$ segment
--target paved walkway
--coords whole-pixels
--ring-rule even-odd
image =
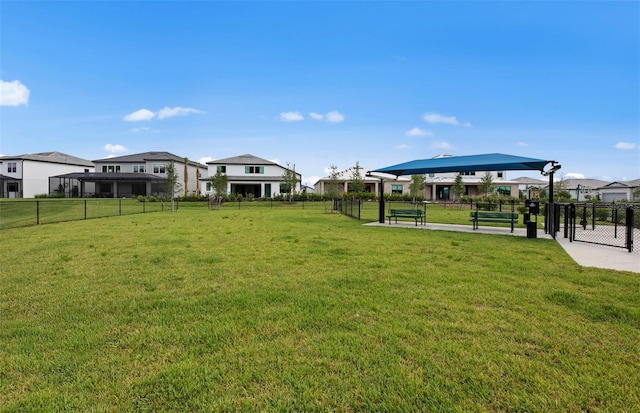
[[[626,249],[575,241],[571,243],[568,238],[562,238],[563,233],[558,233],[556,240],[573,260],[581,266],[602,268],[640,273],[640,247],[636,247],[635,251],[630,253]],[[470,225],[463,225],[428,223],[416,227],[414,222],[406,222],[390,223],[392,224],[375,222],[364,225],[394,228],[398,227],[420,229],[492,234],[526,237],[526,228],[515,228],[513,234],[508,227],[496,227],[480,226],[475,232]],[[537,237],[551,239],[551,235],[545,234],[543,230],[538,230]]]

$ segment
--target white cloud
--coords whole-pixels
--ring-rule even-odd
[[[132,128],[131,131],[136,133],[141,132],[145,132],[151,130],[150,128],[146,127],[138,127],[136,128]]]
[[[430,124],[446,124],[450,125],[457,126],[471,127],[471,123],[467,122],[463,123],[457,120],[456,116],[445,116],[440,114],[434,113],[428,113],[423,115],[423,120]]]
[[[125,147],[121,145],[117,144],[111,144],[109,143],[104,146],[105,150],[112,153],[112,154],[117,153],[122,153],[130,151]]]
[[[140,121],[145,121],[150,120],[156,117],[160,120],[178,116],[184,116],[191,113],[196,113],[201,114],[205,112],[192,108],[176,107],[164,107],[156,113],[150,110],[144,108],[134,112],[124,117],[124,120],[133,122]],[[140,129],[136,131],[140,131],[144,129]]]
[[[312,119],[320,121],[324,120],[329,123],[342,123],[345,119],[345,115],[335,110],[329,112],[325,114],[321,114],[316,112],[310,112],[309,115]],[[300,119],[294,119],[297,120],[303,120],[302,116]],[[290,115],[293,112],[289,112]],[[296,111],[295,114],[299,114]],[[280,116],[282,117],[282,113]]]
[[[326,118],[327,122],[334,123],[339,123],[344,122],[346,116],[337,111],[331,111],[326,114]]]
[[[402,150],[408,149],[410,148],[409,145],[405,144],[400,144],[396,146],[397,149]]]
[[[585,179],[585,175],[580,173],[568,173],[564,176],[566,176],[566,178],[577,179]]]
[[[198,159],[198,161],[199,163],[207,165],[206,164],[209,162],[211,162],[215,160],[216,159],[210,156],[205,156]]]
[[[428,136],[430,137],[434,135],[433,132],[416,127],[415,127],[405,132],[406,137],[407,136]]]
[[[640,148],[640,147],[637,143],[629,142],[619,142],[614,145],[614,148],[622,150],[631,150]]]
[[[442,149],[454,149],[456,148],[452,145],[444,141],[440,141],[436,142],[433,142],[431,146],[433,147],[431,148]]]
[[[144,109],[144,108],[127,115],[122,120],[132,122],[150,120],[155,117],[155,113],[147,109]]]
[[[308,177],[303,179],[303,183],[308,186],[313,187],[317,181],[321,179],[321,177],[315,176],[310,176]]]
[[[28,104],[30,92],[28,88],[18,80],[8,82],[0,80],[0,106],[13,106],[26,105]]]
[[[175,107],[171,108],[169,107],[165,107],[160,110],[157,114],[158,119],[164,119],[179,116],[184,116],[191,113],[202,114],[205,112],[193,108]]]
[[[292,122],[304,120],[304,117],[299,113],[301,112],[282,112],[279,114],[279,118],[281,121],[288,122]]]
[[[517,141],[517,146],[519,146],[524,147],[529,145],[526,142],[520,141],[518,143]]]

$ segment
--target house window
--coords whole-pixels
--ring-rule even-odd
[[[499,178],[503,178],[504,176],[504,171],[498,171],[497,173],[497,177]]]
[[[102,172],[105,173],[119,173],[120,171],[120,165],[103,165],[102,168]]]
[[[133,168],[133,172],[136,173],[145,173],[146,171],[146,166],[144,165],[134,165]]]
[[[495,188],[495,192],[499,194],[499,195],[510,196],[511,194],[511,187],[509,186],[499,186]]]
[[[476,172],[474,171],[470,172],[462,172],[461,175],[466,176],[475,176],[476,174]]]
[[[226,173],[226,165],[220,165],[216,167],[216,171],[219,173],[223,174]]]
[[[403,192],[403,186],[401,185],[391,185],[391,190],[392,194],[402,194]]]
[[[8,162],[7,167],[8,165],[8,173],[16,173],[17,171],[17,163],[15,162]]]
[[[264,174],[264,167],[262,166],[245,166],[245,174]]]
[[[212,190],[212,184],[211,182],[207,182],[206,185],[206,191],[208,192]]]
[[[162,173],[166,173],[166,165],[164,164],[153,164],[153,173],[157,174]]]
[[[430,173],[429,172],[428,177],[432,178],[436,175],[434,173]]]

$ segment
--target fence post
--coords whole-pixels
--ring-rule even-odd
[[[121,206],[122,201],[123,200],[119,199],[119,216],[123,215],[122,214],[122,204]]]
[[[629,252],[633,252],[633,244],[634,222],[634,211],[631,206],[627,206],[626,211],[626,246]]]
[[[40,201],[38,199],[36,202],[36,224],[39,225],[40,223],[40,210],[39,205]]]
[[[87,201],[85,198],[84,203],[84,218],[86,221],[87,217]]]

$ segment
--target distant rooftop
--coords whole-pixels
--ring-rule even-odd
[[[95,167],[92,161],[55,151],[51,152],[45,152],[30,154],[26,154],[14,156],[4,156],[0,157],[0,160],[27,160],[41,162],[74,165],[80,166]]]

